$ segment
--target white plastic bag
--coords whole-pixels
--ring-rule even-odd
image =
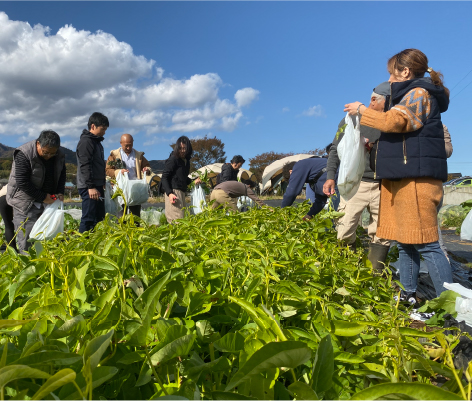
[[[143,174],[143,178],[140,180],[129,180],[127,172],[123,174],[119,171],[116,181],[118,186],[123,192],[127,205],[128,206],[132,206],[139,205],[144,203],[148,201],[149,195],[149,186],[146,179],[146,173]]]
[[[118,201],[118,198],[112,199],[113,189],[110,181],[107,181],[106,184],[104,193],[105,211],[107,213],[109,213],[115,215],[121,210],[121,206]]]
[[[461,228],[461,232],[460,236],[461,240],[467,240],[472,241],[472,209],[467,215],[462,224]]]
[[[206,206],[205,193],[203,189],[200,184],[199,186],[198,184],[192,189],[191,196],[191,204],[193,213],[196,214],[201,213],[204,206]]]
[[[360,136],[359,120],[356,116],[356,127],[348,113],[345,119],[347,126],[344,135],[338,145],[337,149],[340,162],[338,181],[337,186],[340,194],[345,200],[349,200],[356,193],[361,181],[365,168],[365,153],[366,153],[364,137]]]
[[[249,209],[250,208],[254,207],[255,203],[252,199],[247,196],[242,196],[238,198],[237,205],[239,211],[245,211]]]
[[[156,209],[153,209],[149,210],[142,210],[141,213],[141,218],[146,224],[160,226],[160,219],[163,212],[163,210]]]
[[[57,234],[64,231],[64,217],[63,202],[58,199],[51,204],[47,205],[43,213],[35,223],[30,233],[30,239],[41,240],[47,239],[51,239],[55,238]]]

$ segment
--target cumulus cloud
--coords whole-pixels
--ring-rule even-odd
[[[258,98],[258,96],[260,93],[259,91],[249,87],[238,90],[235,94],[234,97],[239,107],[243,107],[248,105]]]
[[[144,132],[151,136],[158,133],[187,132],[212,129],[229,131],[234,130],[243,115],[241,109],[257,99],[260,92],[252,88],[244,88],[236,91],[233,101],[219,98],[219,90],[224,84],[218,74],[211,72],[178,79],[165,76],[165,70],[153,60],[142,56],[135,55],[130,45],[119,41],[111,34],[101,31],[93,33],[66,25],[53,34],[48,27],[40,25],[31,26],[27,22],[10,20],[5,12],[0,12],[0,134],[15,135],[23,141],[36,137],[41,130],[47,128],[55,129],[63,138],[65,144],[76,140],[92,112],[101,111],[109,117],[111,128],[119,128],[127,132]]]
[[[320,105],[315,105],[306,110],[302,112],[302,115],[306,116],[315,117],[324,117],[325,115],[325,113],[323,107]]]

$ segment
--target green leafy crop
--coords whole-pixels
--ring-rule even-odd
[[[18,254],[10,247],[0,258],[0,395],[2,399],[210,399],[374,399],[378,398],[459,399],[470,398],[471,365],[464,374],[454,367],[451,351],[459,342],[460,333],[446,336],[442,330],[428,332],[410,328],[407,314],[393,298],[391,275],[373,276],[370,263],[365,256],[340,245],[331,226],[332,213],[318,216],[310,222],[301,221],[309,206],[272,210],[265,207],[238,214],[226,214],[225,210],[207,210],[171,225],[147,226],[143,220],[137,228],[133,214],[119,220],[109,215],[90,233],[80,234],[68,231],[51,241],[36,243],[27,256]]]

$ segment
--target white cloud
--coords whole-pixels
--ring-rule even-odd
[[[0,12],[0,134],[13,135],[25,140],[33,138],[43,129],[50,128],[55,130],[69,143],[76,141],[93,111],[101,111],[109,117],[111,128],[119,128],[127,132],[144,132],[150,136],[163,133],[184,132],[213,129],[231,131],[236,127],[242,116],[241,108],[248,105],[258,97],[259,91],[252,88],[239,89],[234,96],[234,101],[219,98],[219,89],[225,85],[217,73],[196,74],[182,79],[166,77],[164,69],[151,59],[136,55],[129,44],[119,41],[111,34],[101,31],[93,33],[66,25],[53,34],[49,28],[41,25],[30,26],[27,22],[10,20],[5,12]]]
[[[260,93],[259,91],[249,87],[238,90],[234,96],[235,99],[239,107],[243,107],[248,105],[258,98],[258,96]]]
[[[303,111],[302,115],[307,116],[320,117],[324,117],[325,115],[325,113],[323,107],[320,105],[316,105],[311,107],[307,110]]]
[[[290,111],[291,110],[287,107],[285,107],[282,109],[282,113],[285,113]]]

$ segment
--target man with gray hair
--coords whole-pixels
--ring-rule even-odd
[[[356,194],[346,202],[342,197],[337,211],[346,213],[338,220],[337,231],[337,238],[347,244],[351,249],[355,250],[356,230],[363,211],[366,207],[370,213],[370,220],[368,228],[368,234],[371,240],[368,257],[372,264],[374,272],[381,272],[389,250],[390,241],[376,237],[380,197],[380,180],[376,178],[375,174],[370,165],[370,154],[366,152],[365,171]],[[327,166],[327,179],[322,191],[328,196],[333,195],[335,190],[335,175],[338,169],[340,162],[337,151],[337,147],[344,135],[346,124],[344,119],[340,122],[329,156]],[[375,87],[372,94],[369,108],[379,111],[384,111],[386,99],[390,96],[390,85],[387,81]],[[361,135],[369,140],[370,145],[377,142],[380,136],[380,131],[360,124]],[[351,117],[355,125],[355,115]]]
[[[65,154],[60,148],[60,136],[52,130],[41,131],[39,138],[29,142],[15,149],[13,157],[13,163],[9,180],[6,200],[9,205],[13,207],[13,221],[17,236],[17,243],[19,251],[27,251],[30,245],[27,241],[34,224],[44,211],[44,205],[53,203],[55,197],[63,201],[66,177]],[[26,231],[21,230],[20,227]]]

